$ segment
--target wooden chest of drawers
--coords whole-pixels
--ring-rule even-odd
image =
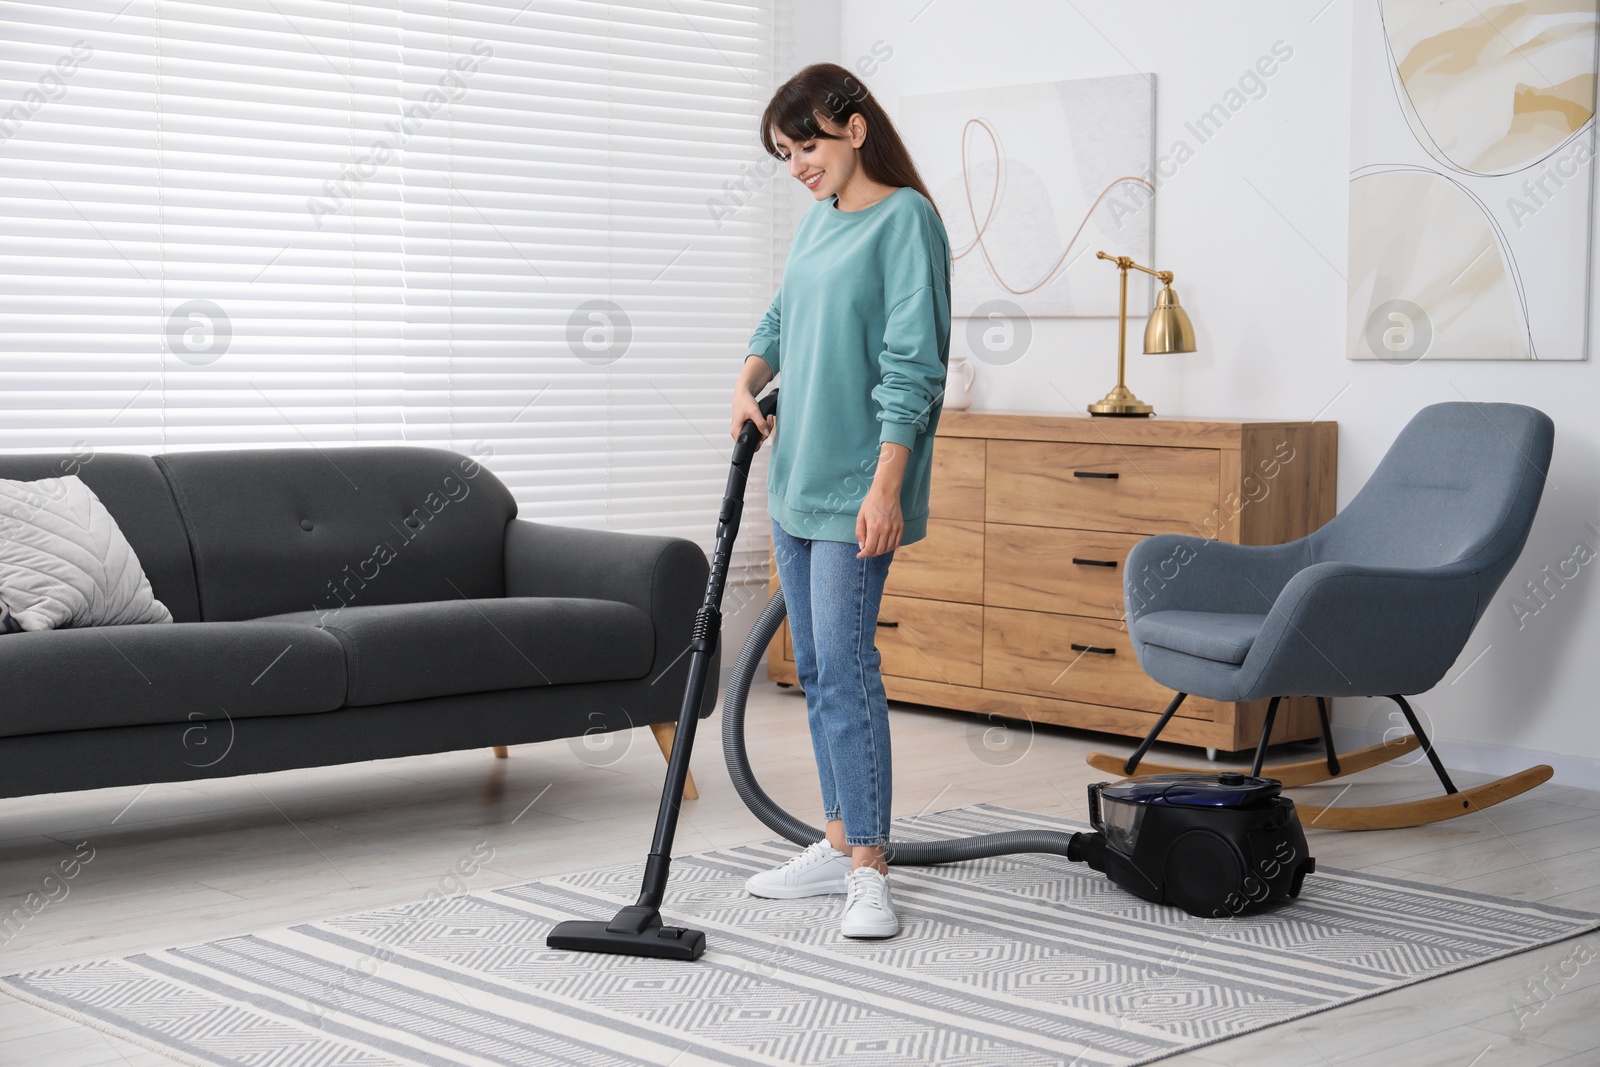
[[[1333,517],[1338,429],[1333,422],[1213,421],[1169,418],[1107,419],[1001,412],[945,412],[935,440],[927,538],[896,551],[880,612],[876,640],[889,699],[1135,736],[1146,734],[1172,695],[1138,668],[1123,620],[1123,566],[1131,547],[1149,534],[1183,533],[1243,544],[1276,544],[1303,536]],[[1191,697],[1163,733],[1163,740],[1231,751],[1255,745],[1267,703],[1227,704]],[[1298,698],[1282,703],[1273,739],[1283,741],[1319,736],[1314,701]],[[793,685],[797,680],[787,623],[769,649],[769,679]]]

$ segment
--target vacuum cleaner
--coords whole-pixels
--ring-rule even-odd
[[[1299,894],[1305,876],[1316,869],[1292,801],[1282,795],[1279,781],[1233,773],[1155,775],[1087,786],[1091,832],[1025,830],[926,842],[890,842],[885,848],[885,861],[895,866],[926,866],[1023,853],[1056,854],[1088,865],[1136,896],[1201,916],[1221,918],[1241,914]],[[669,874],[672,844],[710,660],[720,635],[720,609],[731,552],[739,527],[749,467],[762,439],[756,423],[747,420],[734,446],[705,600],[694,621],[688,679],[640,894],[636,903],[621,908],[611,920],[568,920],[557,924],[546,938],[548,948],[680,960],[697,960],[707,948],[704,931],[664,923],[660,911]],[[804,848],[825,835],[779,807],[757,782],[749,762],[744,733],[748,692],[761,660],[787,613],[781,587],[770,599],[743,646],[724,695],[722,732],[725,761],[737,794],[768,829]],[[777,389],[758,402],[763,420],[777,410]]]

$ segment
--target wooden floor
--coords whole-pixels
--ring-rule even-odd
[[[494,857],[469,883],[483,889],[642,857],[648,844],[665,763],[647,729],[616,735],[609,750],[581,750],[565,741],[513,748],[507,761],[485,750],[186,785],[159,785],[0,801],[0,915],[20,905],[82,841],[94,850],[92,860],[0,950],[0,973],[192,942],[425,897],[460,860],[492,848]],[[1290,1067],[1377,1062],[1394,1065],[1600,1064],[1600,938],[1599,934],[1466,971],[1164,1061],[1168,1064]],[[1600,911],[1600,793],[1548,785],[1489,812],[1426,828],[1361,834],[1311,833],[1312,852],[1322,864]],[[1103,777],[1082,763],[1090,748],[1125,751],[1132,746],[1109,738],[1044,727],[1014,734],[1003,756],[964,714],[894,705],[896,817],[983,801],[1082,818],[1084,784]],[[170,1060],[20,1002],[0,998],[0,1065],[157,1065]],[[761,683],[751,699],[752,756],[771,793],[798,812],[819,806],[800,692]],[[686,806],[676,846],[682,853],[772,837],[738,802],[721,764],[718,715],[702,725],[694,769],[702,797]],[[1385,802],[1430,793],[1437,787],[1424,765],[1368,771],[1339,803]],[[1331,803],[1343,784],[1298,791],[1309,802]],[[1157,758],[1182,758],[1191,750],[1160,747]]]

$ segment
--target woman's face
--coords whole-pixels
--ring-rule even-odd
[[[809,140],[792,141],[779,131],[774,130],[774,141],[782,157],[787,161],[789,173],[806,187],[818,201],[840,193],[855,176],[858,163],[858,148],[865,138],[865,120],[858,114],[852,115],[846,128],[832,130],[841,134],[839,139],[821,137]]]

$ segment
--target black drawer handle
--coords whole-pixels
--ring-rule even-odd
[[[1079,478],[1084,478],[1107,479],[1114,480],[1118,478],[1119,474],[1114,472],[1074,471],[1074,477]]]
[[[889,621],[880,619],[876,622],[878,626],[883,627],[895,628],[899,626],[899,621]]]
[[[1071,561],[1074,565],[1091,566],[1113,568],[1117,566],[1116,561],[1095,560],[1075,557]]]
[[[1094,646],[1076,643],[1072,643],[1070,647],[1074,651],[1082,653],[1091,653],[1107,655],[1114,655],[1116,650],[1113,648]]]

